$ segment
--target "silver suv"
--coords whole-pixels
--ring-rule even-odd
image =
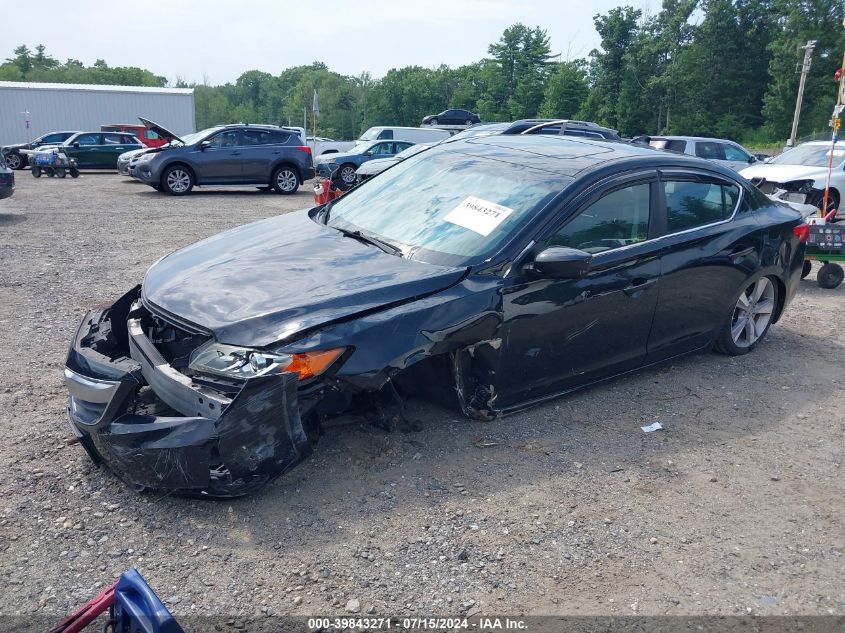
[[[680,136],[650,136],[647,143],[652,147],[694,156],[714,161],[737,172],[758,161],[750,152],[737,143],[729,140],[704,137]]]

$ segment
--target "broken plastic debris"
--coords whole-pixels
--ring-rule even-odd
[[[649,425],[643,426],[641,428],[643,432],[648,433],[663,429],[664,428],[660,422],[655,422]]]

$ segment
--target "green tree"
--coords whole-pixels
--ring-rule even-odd
[[[618,127],[618,115],[622,80],[625,72],[625,56],[636,35],[637,23],[641,16],[641,11],[629,6],[612,8],[607,14],[594,16],[595,27],[601,38],[601,49],[594,49],[590,54],[589,79],[591,91],[584,104],[581,116],[613,127]]]
[[[775,7],[779,17],[774,28],[774,36],[769,47],[772,57],[769,66],[769,81],[764,100],[763,112],[767,132],[773,138],[786,139],[790,134],[799,78],[796,68],[803,59],[803,47],[808,40],[817,40],[811,68],[807,79],[798,136],[828,130],[827,124],[832,112],[835,95],[835,88],[831,79],[834,72],[840,65],[845,44],[845,30],[841,27],[845,8],[840,0],[776,0]]]
[[[582,59],[559,63],[547,82],[542,105],[540,109],[539,116],[546,118],[573,118],[580,109],[589,92],[587,81],[586,62]]]

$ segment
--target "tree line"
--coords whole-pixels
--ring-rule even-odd
[[[271,123],[301,125],[305,112],[310,130],[313,91],[319,94],[318,135],[353,139],[373,124],[418,126],[422,117],[450,108],[467,108],[489,122],[534,117],[576,118],[594,121],[619,130],[624,136],[661,133],[725,137],[753,144],[780,141],[789,136],[805,42],[817,40],[812,66],[807,81],[799,135],[826,133],[835,98],[834,72],[840,66],[845,45],[845,5],[839,0],[663,0],[661,10],[652,16],[627,5],[593,17],[601,44],[585,58],[563,59],[552,52],[547,29],[516,24],[506,29],[499,40],[489,45],[487,58],[457,68],[409,66],[390,70],[380,80],[365,72],[356,76],[341,75],[320,62],[282,70],[278,75],[251,69],[225,85],[189,84],[178,78],[170,85],[195,87],[196,121],[200,128],[227,122]],[[137,67],[110,67],[101,59],[89,68],[72,59],[60,64],[40,45],[33,51],[22,45],[0,67],[0,80],[37,81],[157,86],[169,85],[166,78]]]

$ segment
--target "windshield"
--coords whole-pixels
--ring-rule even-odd
[[[453,151],[437,151],[433,149],[403,162],[337,200],[332,206],[329,224],[374,235],[400,247],[405,257],[433,263],[460,264],[490,254],[567,185],[571,181],[568,177],[527,166]]]
[[[830,146],[826,145],[801,145],[770,160],[769,164],[799,165],[808,166],[826,167],[830,158]],[[833,151],[833,164],[837,165],[841,163],[845,160],[845,147],[836,147]]]
[[[204,130],[179,137],[183,141],[185,145],[190,145],[199,141],[216,131],[222,128],[222,126],[218,126],[216,127],[208,128]],[[171,146],[178,145],[180,141],[178,139],[174,139],[165,146]]]
[[[379,134],[384,128],[380,128],[374,127],[369,129],[363,134],[361,136],[358,140],[361,141],[369,141],[377,139]]]

